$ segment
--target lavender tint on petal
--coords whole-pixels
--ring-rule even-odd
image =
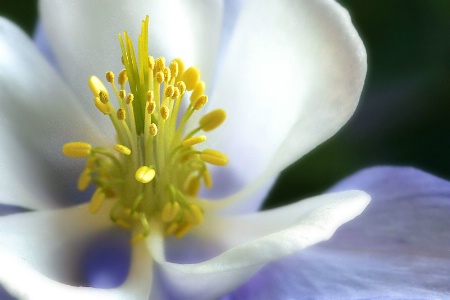
[[[49,44],[42,26],[41,22],[38,22],[34,34],[34,40],[37,47],[50,64],[56,69],[58,70],[58,66],[53,52]]]
[[[412,168],[377,167],[362,171],[344,180],[330,190],[334,191],[357,189],[366,190],[372,197],[372,202],[359,218],[342,226],[331,239],[292,256],[266,266],[248,282],[224,299],[368,299],[440,299],[450,297],[450,287],[447,282],[450,277],[450,184],[446,181]]]
[[[85,285],[100,288],[111,288],[116,287],[125,281],[130,267],[131,249],[129,233],[123,230],[119,230],[116,228],[101,235],[90,245],[86,248],[83,257],[83,266],[85,282]]]

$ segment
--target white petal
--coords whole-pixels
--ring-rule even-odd
[[[131,270],[126,282],[118,288],[105,290],[83,287],[77,287],[66,284],[74,281],[73,274],[80,267],[77,263],[80,253],[87,242],[111,227],[112,223],[108,219],[108,210],[106,206],[99,214],[94,216],[89,213],[87,205],[82,205],[73,208],[53,211],[18,214],[0,219],[0,263],[2,267],[0,271],[0,283],[12,294],[21,298],[34,299],[147,299],[150,292],[152,280],[152,260],[147,248],[143,243],[134,247]]]
[[[61,154],[61,146],[68,141],[82,139],[93,141],[101,139],[96,128],[89,121],[78,105],[77,101],[71,92],[37,50],[30,39],[19,29],[7,20],[0,18],[0,100],[2,108],[0,112],[0,133],[2,137],[2,147],[0,147],[0,161],[1,173],[0,188],[3,194],[2,203],[10,204],[32,208],[44,208],[52,205],[51,201],[47,203],[41,199],[56,199],[51,190],[62,185],[50,168],[56,168],[60,175],[71,174],[71,169],[76,163]]]
[[[209,260],[195,264],[179,264],[165,261],[164,250],[160,246],[159,237],[154,236],[148,241],[155,259],[159,263],[174,296],[183,299],[211,299],[226,293],[245,281],[264,265],[270,262],[292,254],[321,241],[328,239],[339,226],[359,215],[369,202],[369,196],[363,192],[354,191],[330,194],[304,201],[285,207],[252,215],[223,218],[211,218],[196,230],[195,235],[200,240],[204,239],[212,246],[217,246],[227,251]]]
[[[227,112],[227,121],[209,139],[210,144],[229,155],[230,165],[216,172],[229,172],[236,182],[235,191],[245,186],[265,171],[272,174],[276,174],[337,132],[353,113],[360,95],[366,72],[366,51],[346,11],[333,1],[325,0],[314,1],[306,0],[274,0],[266,1],[250,0],[243,7],[221,71],[218,76],[217,87],[211,97],[211,106],[224,108]]]
[[[64,76],[80,96],[87,98],[85,107],[92,117],[98,116],[95,107],[90,103],[91,95],[87,86],[87,80],[92,74],[104,79],[105,72],[110,71],[117,73],[122,69],[120,47],[117,36],[127,30],[133,40],[133,44],[137,47],[137,37],[141,27],[141,22],[146,15],[150,15],[149,34],[150,55],[157,57],[164,55],[168,61],[180,56],[188,66],[194,64],[200,67],[204,78],[208,81],[211,77],[220,40],[220,28],[222,17],[222,0],[205,1],[193,0],[171,0],[157,1],[137,0],[133,1],[111,0],[72,0],[68,1],[42,0],[40,4],[40,11],[42,22],[48,38]],[[107,131],[111,131],[112,127],[106,122],[101,126]]]

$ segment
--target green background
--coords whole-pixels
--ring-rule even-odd
[[[283,172],[266,202],[266,207],[276,206],[322,192],[334,183],[360,169],[375,165],[412,165],[445,178],[450,178],[450,161],[447,155],[450,145],[450,41],[450,0],[344,0],[339,2],[350,11],[354,23],[364,41],[368,52],[369,68],[368,76],[360,104],[353,118],[338,134]],[[0,14],[15,21],[31,35],[36,21],[36,1],[0,0]]]

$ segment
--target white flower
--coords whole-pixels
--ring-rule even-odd
[[[323,195],[275,210],[253,213],[260,205],[264,192],[280,171],[335,133],[351,116],[359,99],[366,71],[365,49],[346,12],[336,2],[325,0],[248,1],[243,7],[233,31],[223,46],[220,38],[224,3],[220,1],[94,1],[65,1],[47,0],[40,3],[42,21],[65,81],[49,66],[22,32],[6,20],[0,21],[0,98],[2,102],[0,133],[2,137],[2,203],[39,210],[0,218],[0,283],[15,296],[34,299],[142,299],[162,297],[160,293],[183,299],[213,299],[237,287],[266,264],[329,238],[338,227],[358,215],[368,203],[369,197],[364,192],[354,191]],[[168,60],[181,56],[188,65],[200,66],[203,80],[213,82],[208,109],[224,108],[228,116],[227,123],[209,137],[209,145],[227,154],[231,160],[227,167],[213,170],[214,188],[204,196],[226,197],[203,206],[205,221],[190,231],[188,238],[169,242],[184,253],[206,245],[205,261],[183,264],[166,261],[165,241],[160,230],[152,230],[145,240],[133,246],[132,266],[126,282],[116,289],[99,289],[69,286],[79,251],[90,240],[115,226],[108,218],[109,209],[105,207],[98,214],[90,215],[85,204],[60,210],[61,198],[69,199],[78,195],[65,187],[73,185],[80,168],[60,153],[61,146],[69,141],[84,140],[94,145],[110,145],[113,137],[110,126],[92,104],[86,82],[90,75],[121,69],[116,35],[126,29],[134,39],[141,19],[150,14],[150,53],[155,57],[164,55]],[[153,273],[153,265],[161,272]]]

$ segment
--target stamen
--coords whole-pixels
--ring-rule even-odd
[[[135,179],[140,182],[143,183],[148,183],[154,179],[156,173],[155,170],[146,166],[142,166],[136,171],[135,175]]]
[[[91,153],[92,147],[90,144],[83,142],[73,142],[63,145],[62,150],[63,154],[69,157],[78,158],[84,158],[88,157]]]
[[[226,115],[223,110],[213,110],[199,119],[199,126],[187,133],[198,112],[208,101],[205,82],[201,81],[199,69],[192,66],[186,69],[183,60],[176,58],[167,67],[164,57],[154,58],[148,54],[148,16],[142,23],[142,31],[138,38],[136,52],[131,40],[126,31],[118,37],[122,53],[121,60],[124,67],[118,74],[116,87],[114,72],[110,71],[106,72],[106,81],[110,83],[113,93],[109,94],[101,80],[95,76],[90,77],[88,83],[94,97],[94,104],[101,113],[108,116],[116,131],[116,142],[113,149],[99,147],[93,148],[90,144],[83,142],[66,143],[62,148],[64,155],[71,157],[88,159],[84,169],[80,175],[77,186],[79,190],[85,191],[91,183],[97,186],[89,204],[89,210],[93,213],[98,212],[106,200],[114,202],[110,212],[111,221],[124,228],[132,231],[132,242],[139,242],[146,238],[153,229],[150,224],[159,223],[166,234],[180,238],[187,234],[193,227],[203,222],[204,212],[197,198],[202,187],[211,188],[212,180],[207,164],[223,166],[229,162],[227,156],[219,151],[208,149],[201,151],[195,148],[206,140],[206,136],[197,134],[201,130],[208,132],[218,127],[225,121]],[[192,91],[189,103],[185,106],[181,104],[186,91]]]
[[[188,147],[196,145],[201,143],[207,140],[205,135],[201,135],[199,136],[192,137],[187,139],[182,142],[183,146],[187,148]]]
[[[94,193],[92,197],[89,205],[89,209],[92,214],[96,213],[101,207],[106,197],[106,196],[102,189],[98,188]]]
[[[182,74],[181,79],[186,85],[187,90],[192,91],[196,86],[200,78],[200,71],[195,67],[190,67]]]
[[[131,150],[127,147],[123,145],[119,144],[115,144],[114,147],[114,149],[120,153],[124,154],[125,155],[129,155],[131,154]]]
[[[103,84],[98,77],[94,76],[91,76],[89,79],[88,83],[91,90],[94,95],[94,96],[98,96],[100,92],[101,91],[102,91],[106,92],[107,90],[105,86]]]
[[[118,81],[119,85],[124,86],[126,83],[128,79],[127,71],[124,68],[119,74]]]
[[[205,149],[207,150],[203,150],[200,156],[202,160],[210,164],[216,165],[219,166],[224,166],[228,164],[228,158],[222,153],[218,151],[210,149]]]
[[[205,115],[200,119],[199,124],[202,130],[206,132],[210,131],[217,128],[218,127],[224,122],[226,118],[226,114],[224,110],[220,109],[217,109],[212,111]]]

